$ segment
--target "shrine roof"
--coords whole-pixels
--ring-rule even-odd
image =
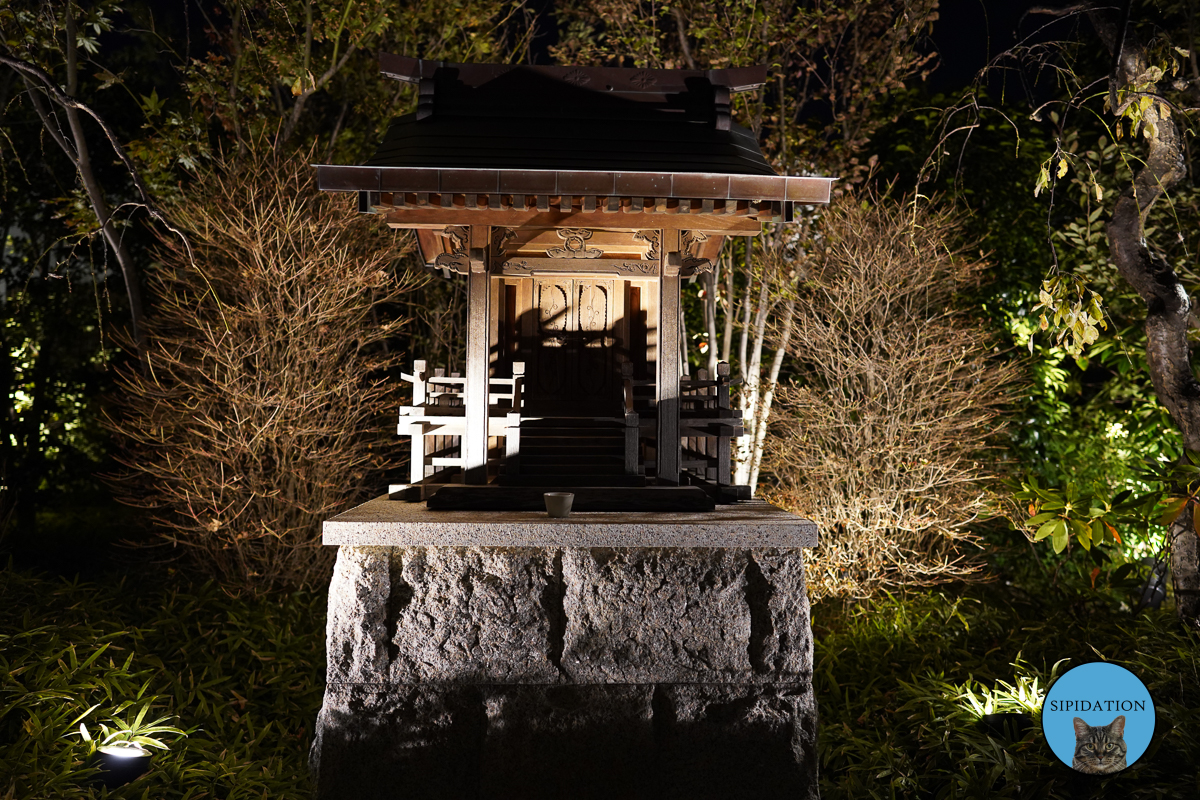
[[[380,68],[385,75],[420,85],[417,111],[394,119],[374,155],[362,166],[318,165],[319,184],[326,191],[575,194],[821,202],[827,201],[830,179],[777,175],[762,153],[752,131],[731,121],[731,94],[759,87],[767,79],[765,66],[715,70],[659,70],[601,67],[554,67],[432,62],[383,53]]]

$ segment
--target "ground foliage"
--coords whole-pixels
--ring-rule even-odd
[[[1195,754],[1200,751],[1200,637],[1178,625],[1170,609],[1130,614],[1123,590],[1096,592],[1079,586],[1049,585],[1043,578],[1033,585],[1002,584],[889,597],[849,610],[832,601],[815,606],[816,682],[820,714],[821,791],[824,798],[960,797],[1065,798],[1193,798],[1200,790]],[[1054,677],[1079,664],[1101,660],[1119,664],[1139,675],[1156,701],[1156,734],[1141,761],[1116,776],[1099,778],[1076,774],[1054,758],[1040,730],[1040,704]],[[978,722],[985,713],[1028,714],[1034,726],[1019,736],[989,730]]]
[[[307,751],[323,688],[324,593],[296,593],[259,601],[232,598],[212,584],[190,585],[172,577],[170,587],[124,578],[91,583],[41,577],[11,569],[0,572],[0,753],[0,796],[17,800],[107,797],[132,798],[308,798]],[[154,755],[152,769],[135,783],[106,793],[95,781],[94,747],[79,734],[82,723],[95,738],[102,724],[125,728],[145,706],[143,725],[164,716],[187,735],[158,734],[170,750]]]
[[[815,684],[820,713],[819,748],[823,798],[975,798],[1196,797],[1200,783],[1193,755],[1200,750],[1200,640],[1176,624],[1170,609],[1131,614],[1127,587],[1102,584],[1093,590],[1082,570],[1044,571],[1023,547],[1009,580],[892,595],[857,605],[829,599],[814,606]],[[322,693],[324,608],[323,593],[280,594],[264,601],[230,597],[211,584],[191,585],[172,575],[173,586],[114,578],[89,583],[36,576],[8,568],[0,581],[0,796],[16,800],[102,797],[89,764],[90,745],[77,733],[81,720],[94,735],[122,702],[150,705],[145,720],[166,716],[188,735],[159,735],[170,750],[155,756],[150,773],[107,796],[126,798],[308,798],[307,754]],[[1087,782],[1053,759],[1036,723],[1040,701],[1056,673],[1104,657],[1141,676],[1157,703],[1158,727],[1149,752],[1125,774]],[[1023,712],[1034,718],[1033,730],[1013,739],[978,725],[981,714]]]

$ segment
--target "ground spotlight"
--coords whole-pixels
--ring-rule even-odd
[[[125,742],[98,746],[97,762],[101,770],[98,778],[107,788],[112,789],[130,783],[149,769],[151,753],[137,744]]]

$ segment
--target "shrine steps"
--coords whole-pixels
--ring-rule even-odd
[[[531,479],[536,485],[549,485],[538,481],[560,482],[567,478],[578,484],[583,477],[622,477],[625,473],[625,427],[623,421],[602,419],[574,418],[545,418],[534,420],[522,420],[521,428],[520,477]]]

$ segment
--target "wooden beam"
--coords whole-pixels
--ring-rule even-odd
[[[511,228],[581,228],[631,231],[652,228],[668,230],[690,230],[729,235],[754,236],[762,232],[762,224],[755,218],[720,215],[632,212],[619,215],[585,210],[565,212],[554,208],[547,211],[515,209],[511,211],[486,209],[420,208],[396,208],[382,214],[389,227],[408,229],[440,229],[454,225],[501,226]]]

